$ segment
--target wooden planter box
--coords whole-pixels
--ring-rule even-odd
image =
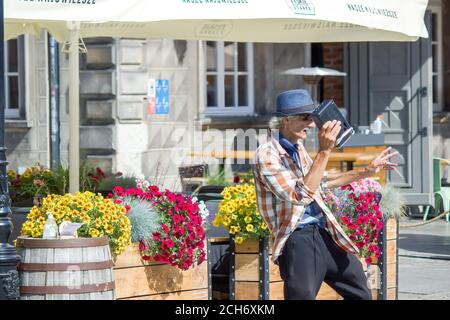
[[[142,261],[140,255],[137,245],[132,245],[125,250],[122,254],[118,256],[113,269],[116,287],[116,297],[120,300],[205,300],[209,299],[207,261],[186,271],[182,271],[176,267],[152,261]]]
[[[271,249],[269,248],[268,239],[248,240],[240,245],[233,245],[235,241],[230,241],[231,252],[234,253],[232,261],[230,281],[230,298],[238,300],[280,300],[284,299],[283,290],[283,282],[280,276],[278,266],[271,261]],[[363,260],[362,263],[368,277],[374,300],[393,300],[397,299],[397,243],[398,225],[396,219],[389,219],[385,224],[380,236],[379,244],[382,253],[376,264],[372,264],[369,269]],[[318,300],[338,300],[343,298],[324,282],[316,298]]]

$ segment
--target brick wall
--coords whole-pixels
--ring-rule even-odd
[[[340,71],[344,71],[343,61],[344,49],[342,43],[323,43],[323,67],[334,69]],[[323,99],[333,99],[338,106],[343,106],[344,102],[344,79],[340,77],[328,77],[323,80]]]

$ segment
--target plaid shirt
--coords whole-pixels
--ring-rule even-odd
[[[295,165],[294,161],[287,153],[277,140],[272,137],[269,130],[268,142],[258,147],[255,154],[254,175],[258,209],[272,234],[273,248],[272,260],[276,263],[281,254],[286,241],[291,234],[299,225],[304,213],[306,206],[315,200],[325,214],[326,220],[326,228],[337,245],[345,251],[356,254],[360,251],[347,236],[330,210],[323,201],[326,191],[326,174],[317,191],[313,193],[303,182],[303,178],[308,172],[313,162],[300,142],[298,148],[301,164],[301,168]]]

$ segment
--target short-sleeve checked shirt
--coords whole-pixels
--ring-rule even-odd
[[[274,137],[269,132],[268,141],[260,146],[256,151],[254,165],[254,175],[258,209],[272,234],[273,248],[272,260],[276,263],[290,234],[298,227],[303,216],[306,206],[315,200],[325,214],[326,222],[326,228],[337,245],[345,251],[356,254],[360,251],[347,236],[330,210],[323,201],[326,189],[326,178],[322,179],[320,186],[314,193],[303,182],[303,178],[308,172],[313,162],[303,145],[299,143],[298,150],[301,164],[301,168],[295,165],[294,161]]]

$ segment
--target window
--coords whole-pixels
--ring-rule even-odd
[[[443,107],[443,53],[442,43],[443,45],[442,36],[442,10],[440,5],[433,6],[429,6],[431,13],[431,29],[430,36],[431,34],[432,52],[432,91],[433,111],[441,111]]]
[[[205,46],[206,68],[206,103],[205,114],[210,115],[247,115],[253,113],[253,45],[249,43],[225,42],[219,42],[207,41]]]
[[[5,81],[5,118],[25,118],[25,98],[24,55],[24,42],[23,35],[19,37],[4,42],[4,57],[5,75],[4,73]]]

